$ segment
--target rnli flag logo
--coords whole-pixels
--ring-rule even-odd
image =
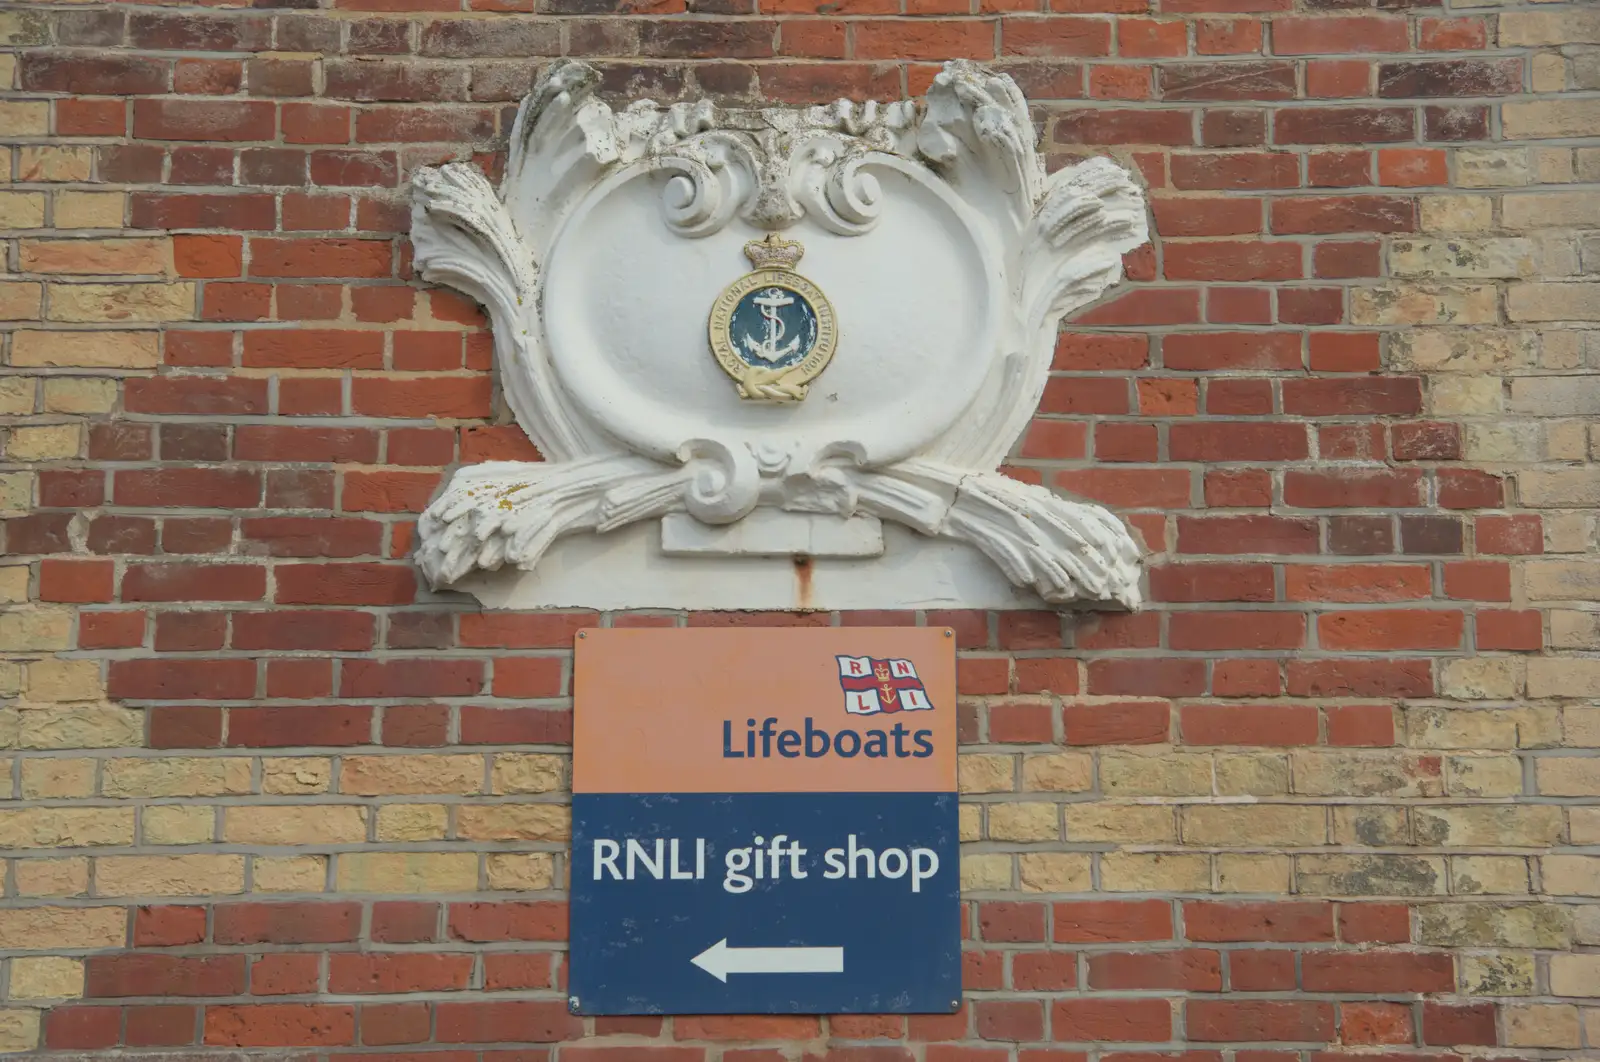
[[[848,714],[863,715],[934,709],[911,660],[842,656],[836,657],[839,669],[840,682],[845,698],[845,707]]]

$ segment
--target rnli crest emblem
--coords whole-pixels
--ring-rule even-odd
[[[809,382],[821,373],[833,356],[837,341],[837,324],[832,306],[817,286],[794,270],[804,251],[802,244],[770,234],[764,240],[747,242],[743,250],[754,268],[725,288],[713,304],[708,323],[710,347],[718,362],[735,382],[741,399],[778,403],[804,400]]]

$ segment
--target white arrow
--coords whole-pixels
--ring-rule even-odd
[[[840,947],[729,947],[725,937],[691,959],[693,964],[725,983],[729,974],[772,973],[841,973],[844,969],[844,949]]]

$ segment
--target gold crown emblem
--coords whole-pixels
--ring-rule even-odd
[[[792,270],[804,253],[804,248],[800,243],[783,239],[775,233],[771,233],[762,240],[747,242],[743,250],[756,270],[767,269],[779,269]]]

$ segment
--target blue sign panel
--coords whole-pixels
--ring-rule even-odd
[[[572,1011],[582,1014],[761,1013],[947,1013],[959,1008],[961,976],[953,644],[938,628],[774,630],[612,630],[583,632],[577,650],[569,991]],[[740,688],[740,668],[765,660],[758,705],[725,693]],[[774,661],[774,634],[785,655]],[[732,670],[732,686],[714,679]]]

